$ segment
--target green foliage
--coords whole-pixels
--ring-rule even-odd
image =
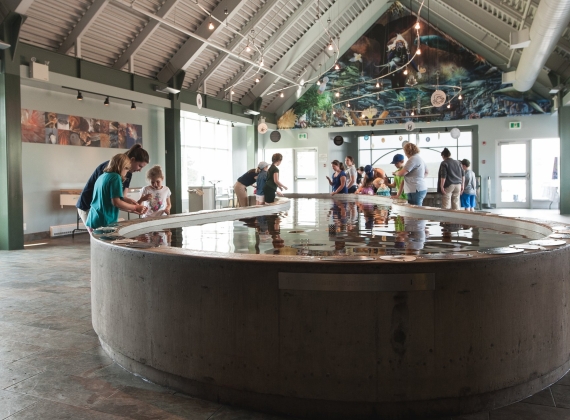
[[[306,114],[310,117],[315,111],[332,111],[332,99],[329,92],[325,92],[321,94],[318,93],[318,87],[314,85],[305,92],[297,102],[294,107],[295,114],[299,116]]]

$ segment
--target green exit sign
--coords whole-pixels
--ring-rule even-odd
[[[522,123],[520,122],[509,122],[509,128],[512,129],[521,129],[522,125]]]

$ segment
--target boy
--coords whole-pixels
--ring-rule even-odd
[[[401,154],[395,154],[391,163],[394,164],[397,169],[393,174],[394,178],[393,177],[394,182],[390,184],[387,184],[388,187],[397,189],[397,193],[393,198],[397,199],[401,198],[402,199],[407,200],[407,195],[403,192],[404,182],[404,176],[397,176],[396,173],[399,170],[404,166],[404,156]]]
[[[473,212],[476,202],[476,178],[474,172],[468,168],[470,168],[470,162],[468,159],[464,159],[460,162],[465,173],[465,183],[463,192],[460,197],[461,205],[467,211]]]

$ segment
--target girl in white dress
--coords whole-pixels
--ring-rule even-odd
[[[147,211],[141,217],[156,217],[170,214],[171,204],[170,198],[171,192],[169,188],[163,185],[164,179],[164,175],[160,165],[155,165],[147,171],[147,179],[150,183],[150,185],[144,187],[141,191],[141,197],[138,203],[147,202]]]

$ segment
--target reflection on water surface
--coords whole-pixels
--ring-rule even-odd
[[[390,207],[367,203],[336,201],[324,199],[292,199],[290,210],[276,214],[147,233],[136,237],[139,241],[150,242],[158,246],[170,246],[193,250],[251,254],[267,254],[317,256],[356,255],[354,256],[417,254],[470,251],[527,242],[531,239],[539,238],[474,226],[442,221],[421,220],[395,214]]]

